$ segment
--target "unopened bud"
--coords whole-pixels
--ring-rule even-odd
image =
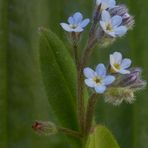
[[[35,122],[32,126],[32,127],[36,133],[41,134],[39,135],[44,135],[49,136],[57,133],[57,129],[54,123],[47,121],[48,122],[44,121],[35,121]]]
[[[129,87],[135,91],[138,91],[144,89],[146,87],[147,83],[146,81],[142,80],[137,80],[134,84]]]
[[[121,16],[122,17],[128,12],[128,8],[124,5],[119,5],[115,7],[111,9],[110,8],[110,12],[112,16],[117,15]]]
[[[146,82],[145,81],[141,79],[141,75],[142,71],[140,68],[135,68],[131,70],[130,74],[128,74],[124,76],[121,77],[119,82],[118,82],[117,86],[123,87],[127,87],[135,91],[143,89],[146,85]]]
[[[126,14],[125,15],[123,19],[123,24],[121,25],[125,25],[128,29],[132,29],[135,23],[134,17],[129,15],[128,13]]]
[[[135,83],[141,76],[141,72],[142,72],[140,68],[136,68],[132,70],[131,69],[130,74],[128,74],[122,77],[120,82],[119,85],[124,87],[129,86]]]
[[[134,97],[134,93],[131,89],[124,87],[126,88],[122,87],[112,87],[108,88],[108,89],[105,94],[105,102],[110,103],[116,106],[120,105],[123,101],[124,101],[131,104],[132,103],[133,103],[135,99]]]
[[[129,14],[128,9],[125,5],[119,5],[111,9],[110,10],[111,15],[113,16],[117,15],[122,17],[123,21],[122,19],[122,25],[126,26],[128,29],[132,29],[135,23],[134,17]]]

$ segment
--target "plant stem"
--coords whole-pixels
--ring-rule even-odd
[[[73,46],[73,48],[74,56],[77,69],[78,69],[79,61],[78,51],[78,47],[75,43]]]
[[[93,50],[92,49],[95,45],[97,42],[97,38],[95,37],[96,38],[90,39],[92,40],[88,42],[87,47],[86,47],[82,56],[80,66],[82,70],[85,66],[92,53]]]
[[[58,131],[63,133],[74,137],[81,138],[82,137],[80,133],[76,131],[69,129],[61,127],[57,127]]]
[[[93,22],[90,30],[89,37],[90,39],[93,35],[94,36],[97,24],[98,23],[101,16],[100,9],[101,9],[101,5],[98,5],[100,6],[96,6],[98,7],[96,8],[94,13]]]
[[[84,131],[84,121],[85,113],[84,100],[83,95],[84,94],[83,90],[84,92],[83,87],[84,87],[83,84],[84,86],[83,81],[83,77],[82,72],[80,67],[78,70],[78,112],[79,122],[81,130],[82,135]]]
[[[78,49],[78,43],[80,38],[80,34],[82,33],[78,33],[72,32],[71,35],[72,42],[73,48],[74,57],[77,69],[78,69],[79,62]]]
[[[81,129],[82,134],[84,134],[85,118],[85,113],[84,98],[83,99],[84,93],[84,81],[83,70],[87,61],[89,58],[92,52],[92,48],[95,44],[97,41],[96,37],[95,39],[94,39],[90,41],[89,42],[87,45],[87,46],[84,51],[84,53],[81,59],[78,69],[78,81],[77,79],[78,85],[78,113],[79,121]]]
[[[92,125],[93,117],[95,109],[95,107],[97,100],[97,96],[99,96],[95,93],[91,95],[88,101],[87,109],[85,119],[85,130],[86,138],[90,132]]]

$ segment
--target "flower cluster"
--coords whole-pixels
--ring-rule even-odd
[[[100,39],[100,33],[96,33],[98,32],[105,33],[105,37],[112,38],[121,37],[126,34],[127,31],[132,28],[134,24],[134,20],[133,16],[130,15],[126,6],[122,5],[116,5],[116,1],[114,0],[96,0],[96,9],[94,17],[95,23],[98,23],[94,25],[92,29],[95,30],[95,31],[93,35],[98,38]],[[68,18],[68,23],[70,24],[62,23],[60,24],[65,31],[70,32],[74,32],[76,33],[84,31],[84,28],[89,24],[90,20],[88,19],[83,20],[83,17],[81,13],[80,12],[76,12],[74,15]]]
[[[114,53],[110,55],[110,62],[109,66],[108,71],[106,69],[104,65],[105,64],[99,64],[96,69],[95,71],[87,67],[88,68],[84,68],[84,74],[86,78],[85,81],[85,83],[88,87],[93,88],[95,89],[96,93],[103,94],[105,91],[105,102],[107,102],[111,103],[115,105],[119,105],[120,104],[124,101],[131,103],[135,100],[134,96],[134,92],[135,92],[142,89],[146,86],[146,82],[145,81],[141,79],[141,72],[142,72],[140,68],[136,68],[128,69],[131,65],[131,60],[127,58],[123,59],[122,58],[122,54],[119,52],[114,52]]]
[[[86,65],[93,51],[93,46],[94,48],[97,43],[101,49],[101,47],[106,47],[112,43],[118,38],[124,36],[127,32],[133,28],[135,22],[134,17],[130,15],[128,10],[125,5],[117,5],[115,0],[96,0],[96,3],[89,33],[86,45],[83,52],[79,52],[79,48],[80,38],[85,28],[90,22],[89,18],[84,19],[83,15],[79,12],[74,13],[73,15],[68,18],[68,23],[60,23],[61,27],[66,31],[70,40],[72,47],[72,51],[76,67],[77,77],[76,91],[77,101],[76,105],[77,109],[78,121],[80,130],[77,131],[63,127],[56,126],[53,122],[37,121],[35,122],[32,127],[36,133],[46,135],[48,136],[59,132],[82,139],[84,146],[87,142],[88,137],[93,128],[93,117],[96,105],[98,98],[96,98],[100,95],[104,97],[105,102],[110,103],[117,106],[124,102],[131,104],[135,101],[135,92],[145,88],[147,82],[143,80],[141,76],[142,72],[141,68],[137,67],[131,67],[132,63],[131,59],[122,57],[124,56],[121,53],[117,51],[109,55],[109,62],[106,67],[105,64],[101,63],[96,66],[95,70],[94,70]],[[85,87],[88,86],[90,95],[87,102],[85,100]]]
[[[90,87],[94,87],[97,93],[104,93],[107,87],[105,86],[107,86],[114,82],[116,78],[115,77],[113,74],[118,74],[116,73],[125,74],[129,74],[130,72],[130,71],[126,69],[129,68],[131,64],[131,60],[129,59],[123,59],[122,61],[122,54],[118,52],[114,52],[114,53],[110,55],[110,64],[108,72],[108,76],[107,74],[107,70],[104,65],[105,64],[99,64],[96,69],[95,71],[87,67],[88,68],[84,68],[84,74],[87,79],[85,79],[85,81],[86,85]]]
[[[145,87],[146,83],[145,81],[141,80],[140,73],[141,75],[141,70],[137,70],[137,68],[133,69],[129,69],[132,63],[132,61],[128,58],[123,59],[121,52],[115,52],[112,54],[110,54],[109,60],[110,62],[108,67],[106,68],[104,64],[99,64],[94,71],[88,67],[84,67],[83,73],[86,78],[84,81],[87,86],[95,90],[96,93],[105,95],[105,101],[111,103],[115,105],[119,105],[124,100],[129,103],[132,103],[134,100],[134,92]],[[92,26],[90,30],[89,38],[88,43],[88,47],[93,47],[96,42],[100,43],[100,47],[108,45],[112,43],[117,37],[121,37],[125,35],[127,31],[133,28],[135,22],[134,17],[130,15],[128,10],[125,5],[117,5],[115,0],[96,0],[96,5],[92,22]],[[68,18],[68,24],[64,23],[61,23],[62,28],[73,36],[72,41],[77,43],[78,36],[83,32],[85,27],[89,24],[90,20],[85,18],[83,21],[83,17],[80,12],[76,12],[74,15]],[[84,54],[85,59],[89,58],[87,56],[91,50],[88,50],[86,55]],[[85,48],[88,49],[90,48]]]

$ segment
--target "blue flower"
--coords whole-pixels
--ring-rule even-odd
[[[76,12],[74,15],[68,18],[68,22],[69,24],[64,23],[60,23],[60,24],[65,31],[70,32],[82,32],[86,26],[87,26],[90,21],[89,19],[84,19],[83,21],[83,16],[80,12]]]
[[[121,37],[126,34],[127,30],[128,30],[127,27],[122,25],[122,20],[124,19],[120,16],[116,15],[112,17],[111,16],[109,12],[105,10],[102,12],[102,18],[100,22],[100,24],[105,33],[106,33],[112,37]]]
[[[130,61],[132,60],[125,58],[126,59],[122,59],[122,54],[119,52],[114,52],[114,53],[110,55],[110,59],[111,71],[113,73],[128,74],[130,73],[130,71],[126,69],[130,67],[132,62]]]
[[[114,0],[96,0],[96,3],[98,6],[101,5],[101,11],[103,11],[109,8],[109,9],[115,7],[116,5],[116,1]]]
[[[84,70],[84,74],[86,78],[85,80],[85,84],[89,87],[94,88],[96,92],[100,94],[104,93],[107,87],[106,86],[110,85],[115,79],[115,77],[111,75],[106,75],[107,71],[104,65],[105,64],[98,64],[98,66],[97,66],[95,71],[90,68],[85,68]]]

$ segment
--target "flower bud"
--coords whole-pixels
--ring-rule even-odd
[[[119,80],[118,84],[117,85],[121,87],[121,86],[123,87],[127,87],[135,91],[137,90],[141,90],[142,89],[146,86],[146,82],[145,81],[141,79],[141,75],[142,71],[140,68],[135,68],[131,70],[130,74],[128,74],[124,76],[122,76]]]
[[[135,21],[134,22],[134,17],[129,14],[128,9],[125,5],[119,5],[111,9],[110,10],[111,15],[113,16],[117,15],[121,16],[123,20],[122,21],[122,25],[127,27],[128,29],[132,29],[134,25]]]
[[[134,97],[134,93],[131,89],[124,87],[112,87],[108,88],[108,89],[105,94],[105,102],[111,103],[112,104],[116,106],[120,105],[123,101],[124,101],[131,104],[132,103],[133,103],[135,99]]]
[[[122,17],[128,12],[128,8],[124,5],[119,5],[111,9],[110,10],[110,14],[113,16],[118,15]]]
[[[135,23],[134,17],[129,15],[127,12],[124,16],[123,21],[123,25],[125,25],[128,29],[132,29]]]
[[[57,133],[58,131],[54,123],[47,121],[49,122],[43,121],[35,121],[35,122],[32,126],[32,127],[36,133],[41,134],[39,135],[44,135],[49,136]]]

